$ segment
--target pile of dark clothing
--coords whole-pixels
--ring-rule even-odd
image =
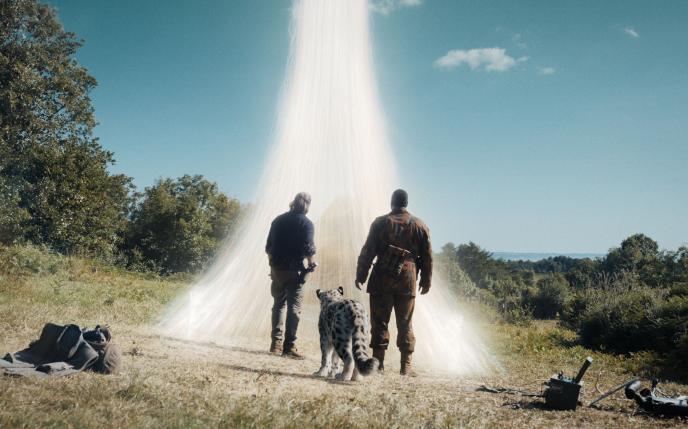
[[[87,370],[105,374],[112,374],[118,372],[121,364],[121,353],[118,347],[111,342],[111,334],[109,328],[98,326],[91,330],[83,329],[74,324],[62,325],[49,323],[44,326],[39,339],[31,343],[28,348],[15,353],[8,353],[0,362],[0,368],[6,375],[46,377],[51,376],[63,376]]]

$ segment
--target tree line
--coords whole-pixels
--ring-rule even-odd
[[[651,350],[674,356],[688,356],[688,246],[682,246],[675,250],[660,250],[656,241],[643,234],[635,234],[622,241],[619,247],[612,248],[604,257],[593,259],[577,259],[564,256],[553,257],[537,261],[508,261],[495,259],[492,254],[474,243],[444,246],[438,257],[440,269],[444,271],[455,291],[466,298],[479,301],[496,309],[505,321],[512,323],[528,323],[532,318],[557,319],[562,325],[577,331],[581,345],[621,353]]]
[[[240,203],[219,191],[217,185],[199,176],[186,176],[176,179],[161,179],[142,192],[137,192],[130,177],[109,171],[115,162],[113,153],[103,149],[93,131],[97,124],[90,94],[98,82],[74,57],[83,43],[75,34],[64,30],[53,8],[33,0],[7,0],[0,3],[0,244],[30,243],[43,246],[58,252],[100,258],[132,267],[162,272],[197,271],[208,262],[235,222],[241,210]]]

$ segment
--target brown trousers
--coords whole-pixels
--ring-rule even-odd
[[[412,327],[412,319],[415,303],[415,297],[409,295],[393,294],[370,294],[370,300],[371,322],[371,348],[376,349],[387,349],[389,343],[390,337],[388,325],[391,317],[392,310],[394,310],[397,328],[397,346],[402,352],[411,353],[414,351],[415,343],[415,338]]]

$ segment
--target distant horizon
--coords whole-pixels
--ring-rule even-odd
[[[545,259],[552,257],[563,256],[578,259],[586,259],[584,258],[594,259],[604,257],[607,253],[600,253],[592,252],[588,253],[570,252],[530,252],[508,251],[489,251],[495,259],[508,260],[520,260],[535,261]]]

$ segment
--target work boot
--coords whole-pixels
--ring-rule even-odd
[[[283,352],[283,345],[282,340],[279,340],[273,339],[271,343],[269,352],[275,354],[279,354]]]
[[[400,374],[406,376],[414,377],[417,376],[416,372],[413,370],[412,365],[411,353],[405,352],[401,352],[400,370]]]
[[[384,367],[385,349],[375,348],[377,349],[373,349],[373,357],[377,359],[379,362],[378,370],[377,370],[379,374],[384,374]]]
[[[298,360],[304,360],[305,356],[299,353],[295,345],[291,345],[293,346],[285,347],[282,353],[282,357],[286,357]]]

